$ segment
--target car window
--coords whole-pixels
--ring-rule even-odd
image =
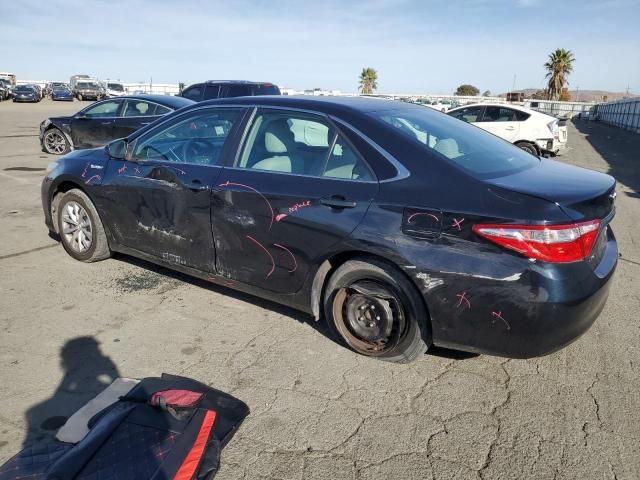
[[[226,89],[224,96],[227,97],[231,97],[250,96],[251,94],[250,87],[247,85],[229,85]]]
[[[530,116],[530,114],[519,110],[515,110],[516,120],[519,121],[526,121]]]
[[[516,121],[515,111],[509,108],[494,106],[486,106],[481,122],[505,122]]]
[[[421,145],[430,158],[436,157],[450,162],[477,178],[494,178],[526,170],[540,164],[538,159],[506,141],[488,133],[479,128],[464,123],[421,107],[409,106],[401,108],[371,112],[370,116],[387,125],[392,127],[402,135]]]
[[[256,84],[253,88],[253,95],[280,95],[280,91],[278,87],[274,85],[270,84]]]
[[[92,118],[113,117],[117,116],[117,112],[120,105],[121,101],[107,101],[96,105],[90,108],[84,112],[85,117]]]
[[[263,111],[256,115],[236,166],[242,168],[284,173],[355,180],[374,180],[373,174],[352,146],[326,121],[319,116],[288,112]]]
[[[131,159],[138,160],[155,160],[188,164],[217,165],[226,139],[235,123],[240,117],[241,109],[235,108],[219,108],[192,112],[169,125],[164,126],[158,131],[150,132],[148,137],[141,138],[135,146]]]
[[[220,88],[218,85],[206,85],[204,93],[204,100],[218,98],[218,96]]]
[[[450,116],[454,117],[469,123],[478,122],[481,115],[483,107],[481,106],[476,106],[474,107],[468,107],[457,110],[449,113]]]
[[[202,93],[202,85],[195,85],[190,87],[183,91],[182,95],[185,99],[186,98],[196,101],[199,101],[201,97]]]
[[[155,103],[142,100],[127,100],[124,106],[122,116],[125,117],[154,116],[163,115],[171,111],[169,108],[159,105]]]

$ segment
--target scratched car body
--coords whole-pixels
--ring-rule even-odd
[[[439,112],[399,102],[359,98],[248,97],[205,102],[178,111],[105,148],[73,152],[52,165],[41,187],[46,226],[60,234],[64,248],[77,260],[94,261],[121,252],[299,309],[326,321],[336,338],[357,352],[391,361],[413,360],[432,345],[512,357],[528,357],[550,353],[573,341],[589,328],[603,308],[617,261],[617,245],[609,224],[614,214],[615,181],[611,176],[532,156],[505,141]]]

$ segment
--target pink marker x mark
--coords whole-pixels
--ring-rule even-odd
[[[456,295],[459,299],[459,303],[458,301],[457,307],[459,307],[461,306],[463,301],[466,303],[468,308],[471,309],[471,305],[469,301],[466,296],[466,292],[463,292]]]
[[[510,330],[510,324],[502,317],[502,313],[503,312],[499,311],[498,312],[492,311],[492,316],[494,316],[495,317],[492,323],[496,321],[496,319],[500,319],[506,326],[507,330]]]
[[[463,218],[459,220],[455,218],[453,220],[453,227],[459,228],[458,229],[460,232],[461,230],[461,226],[460,228],[461,223],[466,219]]]

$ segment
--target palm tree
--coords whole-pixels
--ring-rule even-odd
[[[560,96],[565,85],[568,84],[567,77],[572,71],[575,58],[571,51],[560,48],[550,54],[548,61],[543,65],[547,71],[548,84],[547,89],[550,99],[557,100]]]
[[[368,67],[362,69],[359,82],[360,86],[360,92],[365,95],[373,93],[377,88],[377,73],[375,69]]]

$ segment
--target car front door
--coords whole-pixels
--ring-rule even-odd
[[[301,288],[312,267],[338,243],[350,235],[361,221],[378,190],[378,183],[372,171],[357,151],[325,116],[265,108],[256,111],[241,149],[232,167],[225,168],[217,181],[214,191],[213,228],[216,245],[218,272],[227,278],[279,293],[294,293]]]
[[[208,108],[186,112],[170,122],[147,132],[132,144],[128,160],[113,160],[109,162],[104,181],[103,209],[113,235],[120,244],[158,259],[170,265],[186,266],[213,273],[215,266],[215,250],[211,227],[211,186],[217,184],[221,169],[220,165],[228,150],[227,140],[244,112],[242,108]]]
[[[139,99],[125,99],[118,117],[114,121],[113,134],[113,138],[121,138],[129,136],[130,134],[156,120],[161,116],[171,112],[171,109],[153,102]]]
[[[479,123],[478,126],[510,142],[516,141],[520,128],[520,124],[517,120],[516,113],[514,110],[507,107],[497,106],[487,106]]]
[[[114,123],[119,113],[120,108],[122,104],[122,100],[105,100],[94,104],[76,114],[71,121],[71,136],[75,148],[92,148],[104,145],[113,139],[113,133]]]

